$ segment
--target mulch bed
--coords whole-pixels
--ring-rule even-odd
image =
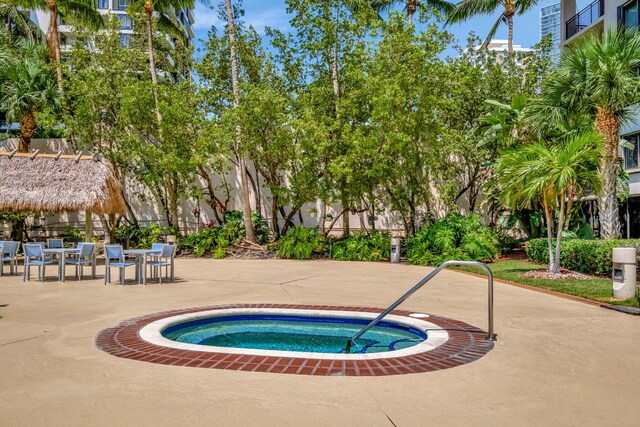
[[[559,273],[553,273],[547,270],[533,270],[525,273],[519,276],[523,278],[536,279],[547,279],[560,280],[564,279],[583,280],[587,280],[591,277],[581,273],[574,272],[566,269],[561,269]]]

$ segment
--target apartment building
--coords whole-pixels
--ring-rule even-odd
[[[104,15],[109,14],[113,14],[117,16],[121,24],[120,35],[122,46],[128,46],[134,31],[132,19],[126,12],[132,0],[96,0],[96,4],[98,12]],[[169,17],[175,19],[181,23],[184,28],[186,37],[190,42],[194,37],[194,32],[192,27],[194,22],[194,18],[192,10],[184,7],[182,10],[170,12]],[[59,22],[59,28],[62,51],[69,50],[73,42],[72,37],[72,28],[63,22]],[[49,12],[45,10],[31,10],[30,17],[46,34],[49,24]]]
[[[554,63],[558,63],[560,52],[561,39],[560,20],[560,3],[554,3],[540,8],[540,39],[542,40],[546,35],[551,34],[552,48],[550,52],[550,57]]]
[[[639,0],[596,0],[585,5],[579,4],[574,0],[561,0],[560,9],[562,47],[567,47],[587,34],[600,33],[623,24],[630,28],[639,29]],[[631,143],[634,148],[621,148],[621,154],[624,167],[629,175],[629,198],[621,203],[620,210],[623,237],[630,238],[640,238],[640,112],[630,121],[621,129],[620,135]],[[586,209],[590,214],[590,220],[595,232],[600,230],[594,201]]]

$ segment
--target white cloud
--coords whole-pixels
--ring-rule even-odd
[[[223,26],[223,21],[219,19],[218,14],[217,8],[211,9],[211,7],[203,4],[197,1],[195,8],[193,12],[195,23],[194,21],[193,27],[194,31],[201,30],[208,31],[213,25],[219,28]]]

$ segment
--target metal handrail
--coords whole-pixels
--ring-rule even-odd
[[[488,334],[486,339],[492,341],[496,340],[497,335],[493,333],[493,274],[487,265],[481,262],[473,261],[461,261],[451,260],[443,263],[426,276],[373,320],[365,326],[351,338],[347,341],[346,348],[346,353],[350,353],[353,342],[377,324],[386,316],[425,284],[438,274],[442,270],[448,266],[476,266],[484,268],[487,274],[488,284]]]
[[[588,27],[604,15],[604,10],[605,0],[594,0],[593,2],[581,10],[576,14],[567,20],[565,24],[565,39],[568,39]]]

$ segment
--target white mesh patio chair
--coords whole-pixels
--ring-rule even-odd
[[[92,266],[93,268],[94,258],[95,244],[91,243],[80,242],[78,245],[79,252],[71,255],[66,259],[65,264],[75,265],[76,269],[76,275],[79,280],[82,280],[83,276],[83,270],[85,266]]]
[[[162,267],[165,267],[165,277],[169,277],[169,268],[170,270],[170,279],[173,284],[174,280],[174,261],[176,246],[167,244],[162,244],[162,246],[160,255],[156,255],[154,260],[150,261],[147,263],[158,277],[161,284],[162,282]]]
[[[17,254],[20,246],[20,242],[4,241],[0,243],[0,276],[4,275],[4,266],[5,262],[8,262],[10,270],[11,275],[17,274]]]
[[[43,252],[43,245],[37,244],[24,244],[24,261],[25,263],[23,275],[23,282],[30,279],[30,269],[33,265],[39,267],[39,281],[44,281],[47,265],[58,265],[58,260],[56,259],[46,258]]]
[[[124,286],[125,272],[126,267],[138,265],[136,261],[129,261],[125,259],[124,252],[122,245],[104,245],[105,257],[105,285],[111,281],[110,272],[112,268],[119,268],[120,277],[120,283]]]
[[[55,238],[53,239],[47,239],[47,248],[50,249],[59,249],[63,248],[64,243],[63,239]]]

